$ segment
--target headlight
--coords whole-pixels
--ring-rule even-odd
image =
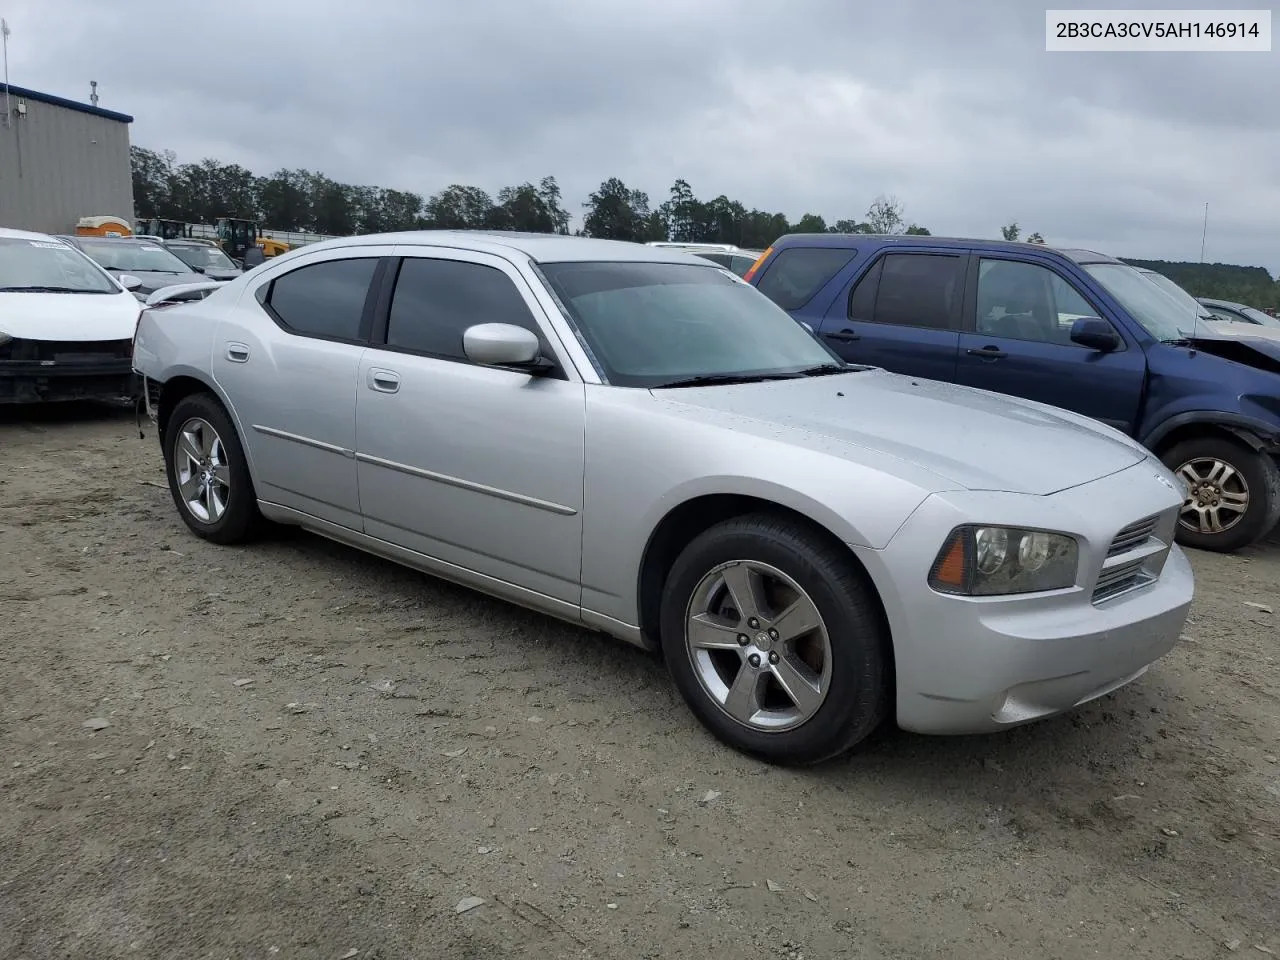
[[[948,537],[933,564],[929,574],[929,585],[939,592],[969,596],[990,596],[1029,593],[1067,588],[1075,584],[1078,566],[1078,542],[1067,534],[1007,527],[967,525],[956,528]]]

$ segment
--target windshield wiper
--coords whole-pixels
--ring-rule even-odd
[[[708,385],[719,385],[740,384],[779,380],[794,379],[804,374],[789,373],[757,374],[713,374],[692,376],[673,380],[653,385],[654,389],[684,387],[692,387]]]
[[[813,377],[831,375],[849,372],[856,370],[865,369],[861,367],[854,367],[846,364],[828,363],[824,363],[797,371],[795,375],[802,377]]]
[[[42,285],[26,285],[22,286],[12,286],[0,287],[0,292],[25,292],[83,294],[100,293],[104,291],[88,290],[58,286]]]

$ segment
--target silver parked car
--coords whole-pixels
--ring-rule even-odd
[[[1129,683],[1176,643],[1193,595],[1193,573],[1172,536],[1184,493],[1169,471],[1137,444],[1092,420],[1036,403],[845,364],[801,325],[728,270],[679,251],[627,243],[543,235],[425,232],[332,239],[284,255],[194,301],[145,311],[134,355],[158,424],[170,487],[179,514],[195,534],[220,544],[245,540],[263,518],[294,525],[662,653],[679,690],[702,722],[730,745],[776,762],[814,762],[852,747],[889,715],[908,730],[936,733],[992,731],[1066,710]]]

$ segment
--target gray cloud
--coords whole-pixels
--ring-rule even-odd
[[[791,216],[817,211],[830,219],[860,215],[879,192],[897,194],[910,216],[937,232],[991,237],[1011,218],[1057,242],[1134,256],[1198,259],[1203,203],[1210,202],[1208,258],[1280,268],[1274,226],[1280,219],[1280,127],[1275,102],[1280,66],[1275,54],[1049,54],[1044,51],[1044,7],[1021,0],[989,0],[980,5],[920,0],[871,5],[838,0],[801,0],[789,5],[722,0],[655,0],[633,5],[589,0],[340,3],[332,0],[183,4],[181,14],[149,0],[9,0],[11,80],[18,84],[82,99],[98,79],[103,104],[135,115],[134,143],[176,151],[182,161],[211,156],[265,173],[281,167],[308,167],[342,180],[431,193],[454,181],[489,189],[555,174],[573,214],[598,182],[615,174],[660,202],[675,177],[686,177],[703,198],[720,194]]]

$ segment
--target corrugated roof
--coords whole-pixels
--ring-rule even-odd
[[[8,90],[11,98],[23,98],[61,107],[125,123],[132,123],[134,119],[132,116],[57,96],[13,85],[9,85]],[[0,105],[2,105],[2,99],[5,87],[0,83]]]

